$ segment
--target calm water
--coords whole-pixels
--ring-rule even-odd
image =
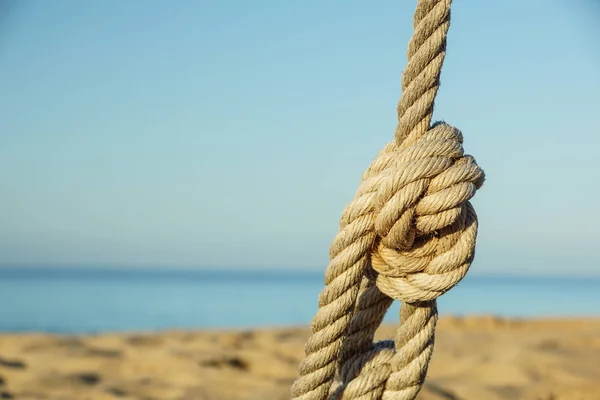
[[[157,330],[175,328],[201,328],[271,326],[308,324],[317,308],[317,298],[323,284],[322,273],[223,272],[213,271],[174,271],[34,269],[0,269],[0,331],[39,331],[69,333],[130,330]],[[440,314],[494,314],[508,316],[569,316],[600,315],[600,278],[521,278],[468,276],[460,285],[440,298]],[[399,307],[396,303],[385,318],[390,322],[396,321]]]

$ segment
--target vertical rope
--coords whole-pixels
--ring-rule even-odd
[[[398,123],[395,134],[395,141],[398,146],[407,145],[413,143],[424,135],[430,127],[433,113],[434,103],[440,84],[440,76],[446,53],[447,34],[450,26],[450,14],[451,0],[419,0],[414,15],[413,22],[414,32],[409,42],[407,55],[409,60],[402,76],[402,94],[397,108],[398,118]]]

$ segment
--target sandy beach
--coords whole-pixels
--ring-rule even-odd
[[[136,333],[105,334],[89,336],[66,336],[42,334],[0,334],[0,398],[27,400],[41,399],[64,400],[110,399],[133,400],[217,400],[244,399],[279,400],[288,399],[290,386],[296,375],[297,366],[303,355],[303,347],[309,332],[306,328],[264,329],[249,331],[178,331],[140,334]],[[544,320],[508,320],[492,317],[446,318],[439,321],[435,352],[425,387],[419,396],[419,400],[498,400],[502,399],[549,400],[600,400],[600,319]],[[378,333],[379,338],[391,338],[395,326],[385,325]]]

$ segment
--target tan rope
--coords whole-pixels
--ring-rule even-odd
[[[408,47],[408,63],[402,78],[402,95],[398,105],[398,123],[394,142],[387,144],[365,172],[355,197],[342,214],[339,230],[330,247],[330,261],[325,274],[325,287],[319,298],[319,309],[312,323],[312,334],[305,347],[306,356],[299,368],[300,375],[292,387],[292,398],[304,400],[359,399],[413,400],[423,385],[433,348],[437,312],[436,299],[454,286],[466,275],[474,256],[477,231],[477,217],[469,201],[484,182],[484,174],[472,157],[464,154],[461,131],[442,122],[431,125],[434,102],[439,86],[439,78],[445,55],[446,39],[450,21],[451,0],[418,0],[414,18],[414,33]],[[400,325],[394,341],[373,342],[375,332],[394,299],[401,301]]]

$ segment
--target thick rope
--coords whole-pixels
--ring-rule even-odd
[[[306,356],[299,367],[299,378],[293,383],[292,396],[298,400],[353,399],[414,400],[422,387],[433,350],[437,311],[436,299],[457,284],[466,274],[474,257],[477,231],[477,217],[469,201],[484,182],[484,174],[472,157],[464,154],[461,131],[442,122],[431,125],[435,97],[439,88],[439,79],[445,55],[447,33],[449,28],[451,0],[418,0],[414,18],[414,33],[408,47],[408,63],[402,78],[402,95],[398,105],[398,123],[394,142],[387,144],[366,171],[355,197],[342,214],[339,230],[330,247],[330,261],[325,274],[325,287],[319,298],[319,309],[312,323],[312,334],[305,347]],[[401,323],[394,340],[373,343],[374,335],[393,299],[402,301],[400,316]]]

